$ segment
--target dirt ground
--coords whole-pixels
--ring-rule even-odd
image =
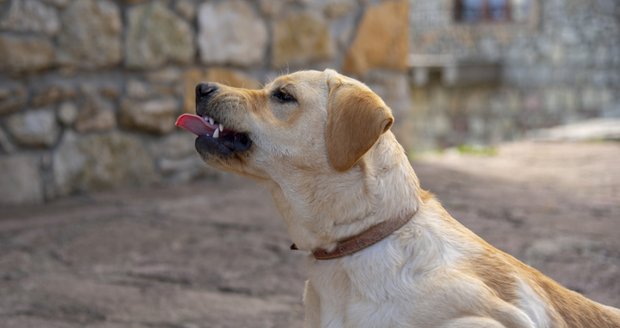
[[[227,177],[214,181],[205,181],[183,186],[124,191],[71,198],[42,206],[0,208],[0,328],[55,327],[300,327],[302,317],[301,296],[304,278],[302,263],[303,253],[289,250],[290,241],[268,194],[258,186],[240,178]],[[606,304],[620,307],[620,143],[517,143],[500,147],[496,155],[488,157],[452,153],[424,157],[413,164],[423,186],[436,194],[455,218],[496,246],[535,266],[568,287]]]

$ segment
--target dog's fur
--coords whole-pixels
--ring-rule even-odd
[[[359,233],[378,223],[417,211],[410,222],[380,242],[349,256],[320,262],[309,255],[307,261],[308,280],[305,289],[306,327],[441,327],[445,328],[478,327],[620,327],[620,311],[594,302],[561,286],[539,272],[491,246],[452,218],[432,195],[422,189],[404,151],[389,129],[393,121],[391,112],[381,99],[362,83],[329,70],[325,71],[303,71],[280,77],[260,90],[240,89],[219,85],[217,94],[209,101],[206,112],[229,128],[247,133],[254,143],[250,150],[233,156],[221,156],[198,149],[208,163],[221,169],[252,177],[268,186],[287,226],[292,241],[302,250],[333,249],[337,241]],[[292,103],[279,101],[273,97],[273,90],[280,90],[296,98]]]

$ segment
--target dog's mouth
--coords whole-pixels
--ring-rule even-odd
[[[211,117],[207,116],[202,117],[194,114],[182,114],[177,120],[175,125],[193,133],[199,137],[196,140],[196,148],[203,156],[205,153],[214,154],[226,157],[241,152],[248,151],[253,143],[246,133],[236,131],[226,128],[220,123]]]

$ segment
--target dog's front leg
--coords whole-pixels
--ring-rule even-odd
[[[305,281],[305,286],[303,298],[305,313],[304,328],[316,328],[320,327],[320,300],[314,288],[309,280]]]

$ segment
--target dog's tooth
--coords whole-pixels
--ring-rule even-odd
[[[217,139],[219,136],[219,129],[215,129],[213,133],[213,136],[212,137]]]
[[[214,119],[210,117],[209,118],[209,122],[212,126],[214,123]]]
[[[223,125],[224,124],[219,124],[219,128],[220,132],[222,132],[224,128]]]

